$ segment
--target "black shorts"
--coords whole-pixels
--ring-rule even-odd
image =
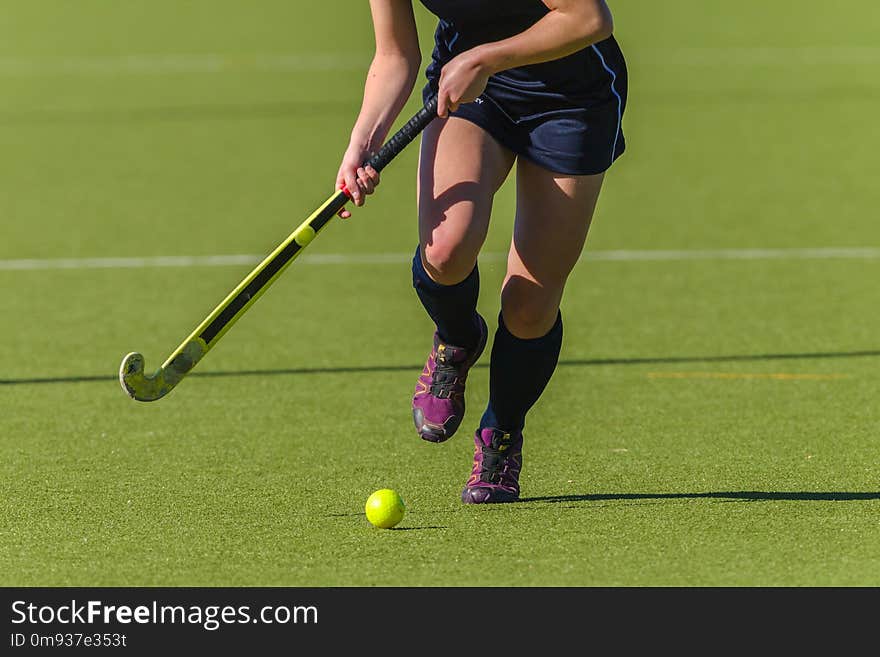
[[[591,175],[605,172],[626,148],[622,125],[627,95],[627,75],[625,63],[616,42],[611,38],[560,60],[508,70],[490,77],[485,92],[474,102],[462,105],[450,115],[465,119],[481,127],[503,146],[517,155],[551,171],[569,175]],[[440,70],[452,56],[439,37],[432,61],[426,72],[428,81],[423,90],[425,100],[436,92]]]

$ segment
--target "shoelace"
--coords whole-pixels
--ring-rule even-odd
[[[483,457],[481,467],[480,480],[488,483],[499,484],[505,484],[505,477],[509,471],[509,464],[505,455],[499,450],[484,446],[482,450]]]
[[[459,386],[459,373],[457,367],[450,362],[442,346],[438,349],[438,353],[435,359],[435,369],[432,375],[431,384],[429,391],[432,396],[442,399],[449,398],[456,390]]]

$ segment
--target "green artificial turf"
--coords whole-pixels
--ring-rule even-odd
[[[872,21],[853,18],[878,14],[870,0],[792,3],[612,2],[618,36],[629,62],[628,152],[609,173],[585,255],[570,278],[563,304],[566,337],[557,374],[527,420],[520,504],[466,508],[458,499],[470,467],[473,430],[486,402],[489,350],[469,377],[467,415],[460,434],[441,446],[417,439],[409,412],[410,396],[433,332],[411,288],[408,259],[415,245],[415,145],[388,166],[378,193],[347,222],[335,220],[169,397],[147,405],[129,400],[115,378],[121,357],[137,349],[154,369],[249,271],[251,265],[13,269],[11,261],[267,253],[328,196],[356,113],[372,45],[367,2],[351,3],[343,21],[331,4],[233,2],[13,2],[0,26],[0,293],[0,585],[537,586],[880,586],[880,286],[880,257],[804,257],[792,249],[878,248],[875,118],[880,110],[880,54]],[[494,321],[515,202],[512,184],[499,191],[481,268],[480,311]],[[409,510],[396,530],[373,529],[362,512],[368,494],[386,486],[400,491]],[[686,251],[693,256],[611,259],[608,252]],[[426,60],[433,19],[417,7]],[[419,108],[415,93],[401,120]]]

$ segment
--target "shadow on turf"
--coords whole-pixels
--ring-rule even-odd
[[[652,357],[592,359],[577,359],[559,360],[559,367],[585,367],[668,364],[738,362],[785,360],[831,359],[880,357],[880,350],[866,350],[862,351],[773,354],[704,356],[686,357]],[[193,372],[189,377],[225,377],[258,376],[368,373],[379,372],[420,371],[423,365],[378,365],[373,366],[265,369],[253,370]],[[0,385],[12,385],[96,382],[118,381],[118,376],[82,375],[84,376],[22,378],[16,379],[0,379]],[[481,369],[489,367],[487,363],[479,363],[473,367]]]
[[[782,492],[760,491],[722,491],[720,492],[686,493],[629,493],[585,494],[529,497],[520,498],[519,503],[532,502],[548,502],[553,503],[564,502],[628,500],[687,499],[715,499],[757,501],[849,501],[872,500],[880,499],[880,492]]]
[[[444,530],[449,528],[448,527],[442,526],[426,526],[404,527],[397,526],[390,529],[394,531],[400,531],[423,530],[436,530],[440,529]]]
[[[390,529],[399,530],[444,530],[449,528],[444,526],[396,526]],[[345,512],[341,513],[331,513],[325,514],[325,517],[337,517],[341,518],[346,517],[362,517],[363,513],[351,512]]]

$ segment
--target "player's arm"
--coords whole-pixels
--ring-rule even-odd
[[[459,104],[472,101],[484,91],[489,76],[506,69],[549,61],[564,57],[609,37],[613,31],[613,18],[605,0],[542,0],[550,11],[532,26],[520,33],[506,39],[481,45],[463,53],[448,63],[441,73],[438,98],[438,114],[445,117],[448,111],[457,109]]]
[[[349,145],[338,172],[337,185],[346,185],[356,205],[363,205],[366,194],[372,193],[379,180],[379,174],[371,168],[364,170],[361,166],[374,150],[378,150],[407,101],[412,91],[421,66],[421,55],[415,19],[411,0],[369,0],[375,40],[375,52],[366,78],[361,109],[352,131]],[[340,216],[350,216],[346,210]]]

